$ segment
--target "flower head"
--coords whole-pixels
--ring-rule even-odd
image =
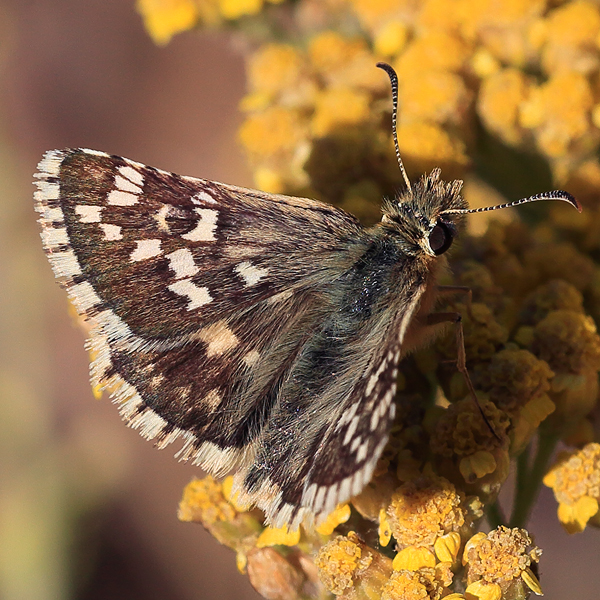
[[[347,536],[338,536],[323,546],[319,551],[315,559],[315,564],[318,570],[320,579],[329,591],[338,596],[353,592],[353,598],[362,599],[377,597],[384,582],[388,579],[392,572],[391,561],[367,546],[361,538],[354,532],[350,532]]]
[[[467,513],[464,495],[456,489],[453,484],[441,477],[429,476],[424,476],[400,486],[394,494],[387,509],[387,519],[392,533],[399,547],[403,548],[411,546],[423,547],[433,549],[435,543],[438,538],[452,532],[460,532],[466,523]]]
[[[533,544],[531,539],[525,530],[516,528],[511,529],[502,526],[488,534],[478,533],[467,542],[463,556],[468,584],[467,595],[472,584],[498,586],[502,594],[502,598],[513,598],[520,597],[516,594],[516,590],[522,590],[524,585],[537,593],[541,593],[537,579],[530,568],[533,563],[537,563],[541,554],[541,550]]]
[[[403,570],[394,572],[383,587],[381,594],[381,600],[439,600],[444,592],[452,582],[453,574],[448,565],[440,562],[435,568],[424,567],[415,571]]]
[[[557,463],[544,478],[544,484],[553,489],[555,497],[559,504],[558,517],[563,526],[569,533],[573,533],[582,531],[590,519],[598,514],[600,498],[600,444],[590,443],[580,450],[569,454],[564,454]]]

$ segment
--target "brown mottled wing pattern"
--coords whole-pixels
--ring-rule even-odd
[[[198,179],[182,177],[100,152],[80,149],[48,152],[38,166],[36,199],[44,247],[55,272],[77,309],[92,325],[89,343],[94,359],[91,369],[94,383],[108,388],[128,424],[161,447],[181,438],[184,444],[178,454],[217,474],[237,469],[239,488],[266,510],[271,522],[296,522],[305,512],[322,513],[364,486],[387,438],[403,329],[414,307],[423,287],[417,276],[398,297],[397,277],[404,260],[395,248],[383,246],[349,214],[316,201],[272,195]]]

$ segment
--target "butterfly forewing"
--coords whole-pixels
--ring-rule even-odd
[[[352,215],[313,200],[271,195],[199,179],[182,177],[97,151],[70,150],[48,152],[38,167],[36,197],[45,249],[55,271],[81,315],[91,320],[92,380],[109,388],[126,421],[162,447],[179,438],[185,442],[178,455],[218,474],[236,468],[238,488],[263,508],[272,522],[295,522],[307,512],[321,514],[363,489],[387,440],[402,338],[424,287],[421,275],[406,271],[406,258],[394,243],[361,227]]]

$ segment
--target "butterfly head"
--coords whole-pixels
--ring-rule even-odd
[[[540,200],[559,200],[568,202],[581,213],[581,207],[576,199],[565,191],[557,191],[547,192],[500,205],[474,209],[470,209],[460,193],[463,181],[458,180],[448,183],[440,180],[440,169],[435,169],[428,175],[421,178],[413,188],[408,177],[401,158],[397,134],[398,92],[398,80],[396,72],[389,64],[380,62],[376,64],[389,75],[392,89],[392,131],[398,165],[404,181],[403,189],[394,200],[384,202],[382,224],[390,233],[397,232],[397,238],[408,253],[415,255],[423,252],[432,257],[439,256],[449,249],[457,232],[456,220],[466,214],[500,209]]]
[[[423,177],[412,187],[396,196],[393,200],[384,202],[382,224],[391,233],[396,233],[407,251],[414,255],[424,253],[432,257],[441,255],[449,249],[458,232],[458,219],[455,215],[450,216],[446,211],[467,209],[466,202],[461,195],[462,181],[458,180],[447,183],[440,179],[440,169],[435,169],[428,175]]]

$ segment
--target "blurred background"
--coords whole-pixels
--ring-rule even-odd
[[[145,32],[132,0],[0,0],[0,600],[89,600],[120,599],[173,600],[258,598],[245,577],[238,573],[233,552],[222,547],[199,526],[177,522],[176,509],[184,486],[199,470],[176,462],[170,450],[159,452],[124,425],[108,399],[94,400],[88,381],[88,359],[83,347],[84,336],[69,312],[66,295],[56,284],[42,250],[32,200],[32,174],[44,150],[66,147],[87,147],[121,155],[167,170],[242,185],[251,185],[250,173],[235,138],[241,119],[237,106],[244,92],[243,52],[225,34],[191,32],[176,36],[166,48],[155,47]],[[556,503],[545,487],[529,528],[544,551],[540,577],[549,600],[598,598],[600,538],[595,530],[568,537],[556,520]]]

